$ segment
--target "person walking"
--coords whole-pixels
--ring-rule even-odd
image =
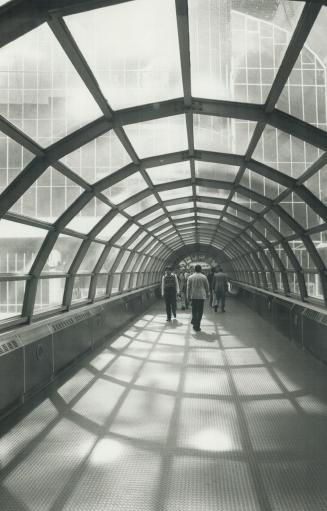
[[[196,332],[201,331],[200,325],[203,314],[204,304],[205,299],[209,298],[209,286],[207,278],[201,271],[202,269],[200,265],[195,265],[195,273],[191,274],[187,281],[187,294],[188,300],[192,301],[192,318],[191,323],[193,324],[193,328]]]
[[[214,306],[215,312],[219,311],[218,310],[219,303],[221,302],[221,311],[225,313],[225,299],[226,293],[228,290],[228,286],[227,277],[225,273],[223,272],[222,268],[219,267],[213,277],[213,281],[212,288],[213,286],[213,291],[216,295],[217,305]]]
[[[173,273],[171,268],[167,266],[165,274],[162,278],[162,296],[164,297],[165,301],[167,317],[167,321],[171,321],[172,314],[175,319],[176,317],[176,306],[177,308],[176,300],[177,296],[180,292],[179,287],[179,283],[176,274]]]
[[[213,307],[213,279],[215,271],[215,268],[211,266],[209,274],[207,276],[208,281],[209,285],[210,297],[210,307]]]
[[[184,310],[188,308],[187,289],[187,282],[189,275],[186,270],[182,270],[179,277],[180,285],[180,291],[182,298],[183,303],[182,308],[182,310]]]

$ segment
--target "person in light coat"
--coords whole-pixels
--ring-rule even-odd
[[[187,296],[190,301],[192,301],[192,318],[191,322],[193,325],[193,329],[197,332],[201,330],[200,326],[202,317],[203,316],[204,302],[210,295],[209,285],[207,278],[201,271],[202,269],[200,265],[195,265],[195,272],[188,278],[187,285]]]

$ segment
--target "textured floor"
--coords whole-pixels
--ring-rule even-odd
[[[206,312],[200,333],[194,334],[190,327],[188,313],[178,313],[177,321],[167,325],[162,310],[156,306],[132,325],[110,345],[88,358],[69,379],[50,392],[9,431],[0,440],[1,485],[0,490],[0,511],[305,511],[327,511],[327,368],[278,335],[259,317],[240,304],[229,301],[226,314]]]

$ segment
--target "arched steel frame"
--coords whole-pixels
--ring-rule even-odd
[[[175,261],[183,252],[204,250],[224,253],[226,263],[233,273],[233,278],[249,282],[256,286],[268,288],[268,273],[273,291],[278,291],[274,265],[281,275],[284,294],[290,294],[288,272],[275,247],[282,246],[296,276],[302,301],[308,298],[303,270],[289,243],[296,239],[301,240],[319,273],[325,304],[327,304],[327,269],[309,235],[325,230],[327,219],[327,208],[303,183],[327,164],[327,137],[324,131],[279,110],[275,106],[310,31],[325,1],[312,1],[306,3],[265,103],[261,105],[192,97],[191,90],[188,6],[187,0],[176,0],[176,10],[184,97],[152,104],[113,111],[103,94],[95,78],[66,25],[64,15],[116,4],[123,0],[32,0],[14,0],[0,8],[0,45],[3,46],[43,23],[47,23],[103,113],[101,117],[46,148],[41,146],[0,115],[0,130],[34,155],[33,159],[0,195],[0,218],[39,227],[48,231],[27,278],[22,315],[31,321],[39,279],[48,277],[43,272],[47,260],[60,234],[67,234],[82,238],[82,242],[68,271],[62,307],[71,308],[74,283],[80,267],[92,243],[102,243],[103,249],[90,274],[91,279],[88,301],[95,301],[97,280],[113,247],[120,249],[107,276],[106,296],[110,296],[115,272],[123,260],[118,292],[128,289],[132,274],[140,273],[134,280],[137,286],[158,282],[160,274],[168,260]],[[12,213],[10,209],[45,171],[50,166],[80,186],[83,192],[53,225]],[[253,153],[267,124],[320,149],[323,153],[300,179],[295,179],[253,159]],[[110,130],[114,131],[131,159],[131,163],[91,185],[64,165],[60,159]],[[182,114],[186,117],[188,150],[140,159],[125,132],[124,126]],[[193,118],[196,114],[245,120],[257,123],[245,155],[198,150],[195,148]],[[109,207],[110,211],[85,236],[66,227],[70,221],[95,197]],[[324,222],[310,229],[305,229],[279,205],[292,193],[296,193]],[[151,168],[189,160],[192,178],[154,185],[146,170]],[[148,188],[115,205],[102,193],[133,174],[141,174]],[[272,200],[241,185],[242,177],[247,169],[284,187],[284,191]],[[198,161],[239,167],[234,182],[196,177],[194,164]],[[118,214],[123,215],[127,222],[108,240],[101,239],[101,232]],[[125,209],[152,195],[157,203],[132,217]],[[266,218],[272,211],[289,227],[291,234],[284,237]],[[159,192],[170,191],[189,186],[193,193],[189,196],[162,200]],[[228,192],[226,198],[198,195],[197,186]],[[233,200],[236,194],[261,205],[261,211],[257,212]],[[116,244],[132,225],[138,229],[123,245]],[[159,210],[164,213],[146,222],[146,218]],[[269,241],[259,229],[265,229],[274,240]],[[142,264],[142,271],[149,270],[144,278],[139,271]],[[244,215],[252,220],[246,221],[236,214]],[[189,213],[191,219],[178,217]],[[169,206],[178,206],[174,211],[169,211]],[[183,203],[191,206],[178,209]],[[236,215],[229,213],[229,207],[235,211]],[[197,202],[208,205],[200,208]],[[216,210],[209,205],[222,207]]]

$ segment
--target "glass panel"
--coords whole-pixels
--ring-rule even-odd
[[[127,218],[120,214],[116,214],[112,220],[102,229],[97,236],[97,238],[108,240],[127,222]]]
[[[139,234],[135,241],[128,245],[128,248],[132,249],[145,237],[147,233],[145,232],[143,232]]]
[[[154,237],[149,239],[145,238],[144,240],[138,248],[137,246],[137,250],[141,252],[145,249],[144,248],[150,245],[153,246],[153,245],[155,241]]]
[[[103,192],[114,204],[120,203],[131,197],[141,191],[147,189],[147,183],[139,172],[137,172],[132,175],[112,186],[107,190]]]
[[[283,91],[277,105],[278,108],[320,128],[326,130],[326,81],[325,64],[327,56],[326,48],[322,41],[322,34],[325,29],[327,16],[327,8],[323,6],[311,31],[292,71],[286,86]]]
[[[186,202],[188,203],[183,203],[175,205],[169,205],[168,204],[167,209],[169,212],[181,210],[190,208],[193,206],[193,202]]]
[[[118,292],[119,290],[119,288],[121,276],[120,274],[115,274],[113,275],[112,284],[111,293],[113,294]]]
[[[149,176],[154,184],[155,185],[163,183],[170,182],[183,179],[191,179],[190,163],[186,161],[182,161],[177,163],[156,167],[146,169]]]
[[[186,150],[188,146],[185,115],[176,115],[176,116],[157,119],[132,125],[125,126],[125,130],[139,157],[144,158],[151,156]]]
[[[275,248],[280,259],[281,259],[282,263],[286,269],[293,269],[293,266],[289,257],[282,246],[283,245],[277,245]]]
[[[283,220],[275,213],[271,211],[268,212],[268,213],[264,215],[264,218],[279,232],[284,236],[288,236],[294,234],[294,231],[289,227],[287,223]],[[255,225],[255,228],[258,224],[258,221]]]
[[[106,295],[106,288],[108,279],[108,275],[107,274],[103,275],[101,274],[97,276],[96,291],[95,296],[97,297]]]
[[[235,178],[237,174],[239,167],[235,166],[208,162],[203,162],[195,161],[195,169],[196,177],[202,178],[213,179],[232,182]]]
[[[130,261],[129,262],[128,267],[127,265],[126,271],[132,271],[135,264],[137,260],[140,256],[138,254],[134,254]]]
[[[0,193],[14,180],[21,171],[33,159],[33,155],[14,141],[0,132]],[[1,71],[0,73],[0,82],[1,80]]]
[[[55,244],[43,269],[43,272],[60,273],[67,273],[80,246],[82,242],[82,239],[60,234]]]
[[[182,96],[182,86],[175,6],[174,0],[167,0],[163,3],[159,0],[137,0],[137,1],[81,13],[66,18],[68,26],[82,51],[110,104],[114,109],[118,109]]]
[[[298,282],[296,274],[292,273],[288,273],[288,279],[290,288],[290,292],[293,294],[298,295],[300,294]]]
[[[93,271],[95,266],[96,265],[101,254],[103,252],[104,246],[103,244],[92,242],[79,268],[78,272],[80,273],[85,272],[89,273]]]
[[[246,196],[241,193],[234,193],[233,196],[233,202],[240,205],[240,206],[244,207],[253,211],[253,213],[259,213],[264,209],[264,205],[258,203],[250,199]]]
[[[253,154],[253,159],[257,160],[286,174],[295,178],[299,178],[312,163],[317,160],[322,152],[317,148],[277,129],[270,126],[266,126],[255,150]]]
[[[168,230],[171,229],[173,229],[171,224],[169,222],[168,226],[165,226],[155,232],[155,235],[158,236],[162,234]]]
[[[45,147],[89,122],[102,115],[100,110],[90,93],[71,63],[47,24],[44,24],[5,46],[1,49],[0,70],[0,113],[41,145]]]
[[[318,274],[313,274],[305,273],[304,276],[305,278],[308,295],[310,297],[319,299],[323,299],[323,294],[320,277]]]
[[[66,279],[64,278],[53,278],[49,279],[40,279],[38,282],[35,305],[34,309],[34,313],[40,313],[58,307],[62,305],[64,291]]]
[[[183,187],[181,188],[176,188],[169,190],[161,192],[159,192],[159,195],[162,200],[165,201],[172,199],[173,199],[192,196],[192,188],[190,187]]]
[[[317,225],[322,222],[319,216],[296,194],[292,193],[287,196],[287,198],[280,203],[281,207],[294,219],[305,229],[313,227]]]
[[[230,190],[225,190],[218,187],[217,188],[211,187],[213,188],[209,187],[196,186],[196,190],[197,194],[201,196],[201,195],[219,198],[220,199],[227,199],[230,193]]]
[[[185,219],[178,222],[176,222],[176,224],[181,226],[184,227],[186,225],[190,224],[195,225],[195,219],[190,216],[190,218],[189,219]]]
[[[96,198],[92,198],[89,202],[66,226],[69,229],[75,230],[82,233],[89,233],[93,227],[97,224],[104,215],[109,212],[111,208],[108,205]]]
[[[123,210],[125,211],[125,212],[133,217],[139,213],[144,211],[150,207],[158,203],[157,198],[153,195],[149,195],[131,206]]]
[[[109,272],[116,259],[118,254],[120,251],[121,250],[115,247],[112,247],[107,257],[101,270],[101,271],[108,272]]]
[[[199,211],[199,215],[201,215],[200,218],[216,219],[217,220],[220,216],[221,215],[217,214],[204,213],[201,211]],[[224,219],[227,220],[228,222],[228,219]]]
[[[145,252],[147,254],[151,253],[151,254],[160,246],[160,242],[159,241],[155,241],[154,243],[149,246]]]
[[[27,225],[9,221],[2,219],[0,222],[0,273],[21,273],[25,274],[29,272],[48,231]]]
[[[129,155],[113,131],[112,129],[110,132],[92,141],[66,156],[61,161],[77,174],[81,176],[86,182],[93,183],[111,174],[131,162]]]
[[[267,228],[263,222],[259,221],[257,221],[254,226],[254,228],[262,234],[269,242],[273,242],[277,239],[277,235],[274,234],[271,230]],[[279,218],[274,216],[273,219],[275,224],[277,224],[273,226],[277,229],[278,232]],[[271,225],[274,222],[270,221]]]
[[[321,170],[305,182],[305,186],[318,198],[323,202],[323,204],[327,205],[327,164]]]
[[[209,0],[189,0],[190,40],[192,90],[193,96],[252,102],[264,102],[283,57],[302,8],[303,2],[283,1],[284,9],[278,9],[275,2],[266,2],[264,6],[261,1],[239,1],[222,0],[218,2],[213,2]]]
[[[201,207],[215,210],[220,211],[224,209],[225,205],[220,204],[216,204],[208,202],[197,201],[196,203],[197,207]]]
[[[142,255],[138,261],[134,269],[135,272],[138,272],[139,271],[142,266],[143,268],[143,264],[145,260],[146,256]]]
[[[129,288],[130,274],[128,273],[123,276],[123,282],[122,291],[127,291]]]
[[[131,276],[130,283],[130,288],[132,289],[136,288],[137,284],[138,273],[137,275],[137,273],[133,273]]]
[[[246,169],[240,182],[240,184],[251,190],[264,196],[273,199],[280,195],[285,188],[284,186],[280,185],[274,181],[262,176],[259,174]]]
[[[327,231],[324,231],[311,236],[310,237],[314,244],[317,250],[325,265],[326,267],[327,265]]]
[[[241,228],[243,228],[243,225],[240,224],[236,221],[231,220],[230,218],[225,217],[224,216],[223,221],[232,226],[234,226],[240,229]]]
[[[117,273],[122,271],[127,260],[130,255],[130,251],[125,251],[115,271]]]
[[[49,167],[35,183],[34,182],[9,211],[33,218],[39,219],[53,224],[58,218],[80,195],[83,190],[75,183],[51,167]]]
[[[25,290],[25,281],[0,281],[0,321],[14,316],[21,315]]]
[[[177,213],[179,212],[175,212],[170,216],[174,219],[178,219],[189,218],[190,214],[191,213],[181,214]]]
[[[168,225],[168,222],[170,225],[170,220],[169,222],[167,216],[165,219],[157,222],[155,224],[148,227],[146,226],[144,227],[147,227],[149,231],[154,231],[152,230],[156,229],[160,226],[166,224]]]
[[[74,280],[74,284],[72,298],[72,303],[76,303],[75,302],[87,300],[89,292],[90,282],[91,277],[89,276],[76,276]]]
[[[200,115],[196,114],[194,117],[194,142],[196,149],[218,152],[240,154],[245,154],[255,127],[255,123],[251,122],[228,118],[225,118],[207,115]]]
[[[127,242],[132,236],[139,228],[138,226],[134,224],[135,225],[130,226],[120,239],[116,241],[116,244],[120,246]]]
[[[289,244],[294,253],[298,260],[303,270],[314,269],[315,269],[315,266],[311,258],[303,244],[304,243],[300,240],[293,240],[295,241],[290,241]]]
[[[140,219],[139,221],[141,224],[145,224],[163,215],[164,215],[164,213],[163,209],[159,208],[159,209],[152,213]]]

